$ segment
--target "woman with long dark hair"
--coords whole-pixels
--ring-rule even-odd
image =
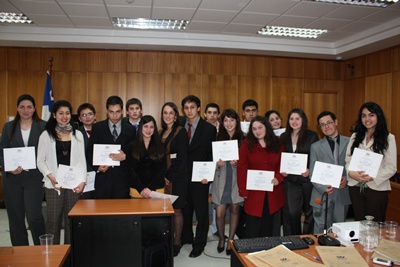
[[[167,169],[167,165],[165,153],[165,148],[160,138],[155,119],[149,115],[144,115],[141,119],[139,124],[135,142],[131,148],[131,152],[128,158],[128,165],[130,168],[133,188],[138,192],[133,191],[133,197],[151,198],[151,191],[155,191],[164,192],[165,181],[164,180]]]
[[[70,244],[70,231],[68,213],[77,202],[85,186],[86,178],[86,169],[85,146],[83,136],[81,132],[76,130],[71,118],[72,110],[71,104],[65,100],[55,102],[52,111],[52,115],[46,124],[46,130],[41,135],[39,140],[37,164],[39,169],[43,176],[43,180],[45,188],[47,217],[46,224],[46,233],[54,235],[54,244],[60,244],[60,235],[62,220],[64,220],[64,244]],[[58,183],[57,171],[60,164],[70,166],[76,168],[78,174],[75,178],[79,183],[74,189],[63,189]]]
[[[273,130],[277,130],[282,128],[282,122],[281,117],[279,111],[275,110],[270,110],[266,112],[265,115],[266,120],[270,123]]]
[[[181,241],[183,222],[183,215],[182,210],[186,204],[186,196],[189,179],[187,164],[188,142],[187,134],[185,129],[179,125],[178,119],[179,115],[178,107],[173,102],[166,102],[161,109],[161,122],[162,128],[160,132],[161,139],[166,149],[167,167],[167,172],[165,176],[165,193],[166,193],[178,196],[178,199],[173,203],[174,213],[174,244],[173,251],[175,257],[179,254],[181,247]]]
[[[20,165],[15,170],[11,171],[3,172],[3,188],[9,223],[10,235],[12,246],[29,246],[27,228],[25,222],[25,215],[31,232],[33,241],[35,245],[40,245],[39,236],[45,233],[45,224],[42,212],[42,203],[44,194],[44,190],[42,186],[42,176],[38,169],[33,169],[25,171]],[[36,111],[34,98],[29,95],[25,94],[18,97],[17,104],[17,113],[13,121],[5,123],[2,133],[1,142],[1,149],[21,147],[35,147],[35,151],[37,151],[38,142],[40,134],[45,130],[45,122],[39,118]],[[2,165],[4,168],[3,151],[0,154]]]
[[[246,222],[245,235],[247,238],[277,235],[273,226],[281,219],[281,209],[285,202],[283,186],[284,177],[280,173],[280,161],[283,148],[282,144],[279,139],[274,133],[270,124],[264,117],[256,116],[250,123],[249,131],[239,149],[239,158],[237,170],[239,191],[239,195],[244,198],[244,209],[246,213]],[[274,187],[273,192],[269,192],[258,190],[246,190],[247,170],[255,170],[272,171],[275,173],[272,182]]]
[[[284,212],[289,218],[284,217],[284,234],[289,235],[312,234],[314,225],[313,218],[312,207],[310,203],[313,186],[310,180],[309,175],[310,172],[308,162],[306,172],[298,175],[283,173],[281,174],[286,177],[285,182],[286,208],[288,209],[288,213]],[[281,140],[284,146],[285,152],[294,153],[307,154],[309,159],[311,144],[319,140],[317,133],[308,129],[308,120],[305,113],[302,109],[296,108],[289,111],[286,127],[286,131],[280,137]],[[305,219],[303,225],[303,232],[301,226],[301,216],[304,211]]]
[[[346,159],[346,167],[348,174],[348,185],[355,219],[358,221],[364,220],[366,215],[372,215],[375,221],[385,221],[386,211],[388,203],[388,194],[391,188],[389,179],[397,172],[397,154],[396,143],[394,135],[390,134],[388,130],[385,117],[382,109],[377,103],[371,102],[367,102],[362,105],[359,112],[355,130],[351,137],[347,148]],[[348,168],[355,148],[371,151],[377,153],[382,154],[383,158],[376,177],[372,177],[363,171],[357,170],[349,170]]]
[[[219,242],[217,250],[220,254],[224,250],[225,234],[225,219],[226,211],[229,205],[230,216],[229,233],[228,240],[233,240],[239,221],[239,208],[243,203],[244,199],[239,195],[237,180],[237,160],[225,161],[218,159],[216,171],[211,192],[213,205],[216,211],[216,216],[217,228],[219,236]],[[217,141],[232,140],[237,140],[239,147],[242,142],[244,135],[241,129],[239,115],[232,109],[225,109],[221,115],[221,121],[217,137]],[[228,241],[226,250],[226,254],[230,256],[231,250],[230,245]]]

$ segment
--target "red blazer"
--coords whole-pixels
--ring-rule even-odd
[[[268,152],[258,144],[250,153],[248,146],[249,142],[246,138],[241,145],[239,151],[239,159],[237,169],[237,176],[239,191],[239,196],[246,197],[244,204],[245,213],[253,216],[262,217],[262,212],[265,197],[267,193],[270,215],[280,210],[285,203],[283,184],[284,177],[280,173],[280,168],[281,154],[284,150],[282,144],[279,153],[274,153]],[[274,186],[273,192],[260,191],[254,190],[246,190],[247,172],[249,170],[258,170],[275,171],[275,177],[279,180],[279,185]]]

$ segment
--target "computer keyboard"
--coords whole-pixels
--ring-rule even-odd
[[[308,244],[299,237],[297,236],[290,236],[286,237],[263,237],[243,239],[239,239],[232,241],[238,253],[248,253],[257,251],[266,250],[270,249],[282,244],[288,248],[288,249],[293,250],[304,249],[309,248]]]

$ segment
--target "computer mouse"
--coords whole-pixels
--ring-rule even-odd
[[[311,237],[304,236],[306,237],[302,237],[302,241],[303,239],[308,245],[312,245],[316,243],[315,242]]]

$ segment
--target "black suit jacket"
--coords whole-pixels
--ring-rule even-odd
[[[125,155],[128,151],[129,144],[134,141],[136,134],[135,127],[127,123],[121,123],[121,132],[115,142],[113,141],[113,137],[108,124],[108,119],[96,123],[92,127],[92,132],[87,149],[87,159],[94,171],[97,171],[99,166],[93,166],[93,144],[120,144],[123,151],[124,151]],[[119,166],[110,167],[106,172],[98,172],[96,175],[95,188],[102,190],[112,188],[117,188],[121,189],[130,187],[130,182],[129,171],[126,160],[121,162]]]

